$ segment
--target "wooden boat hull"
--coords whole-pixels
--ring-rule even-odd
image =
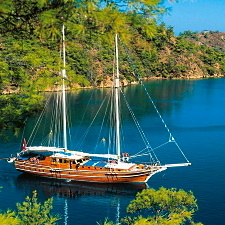
[[[30,174],[38,176],[59,179],[64,179],[78,181],[92,182],[105,183],[140,183],[147,182],[150,177],[156,173],[166,169],[162,167],[151,167],[147,169],[143,169],[128,171],[116,171],[112,169],[108,170],[101,168],[96,168],[96,169],[85,167],[82,169],[55,168],[47,165],[32,163],[28,161],[17,160],[13,163],[15,163],[15,168],[19,171]]]

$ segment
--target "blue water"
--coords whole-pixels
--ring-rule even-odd
[[[15,209],[15,202],[21,202],[34,190],[38,190],[40,202],[50,197],[54,197],[54,206],[53,213],[60,214],[61,218],[59,224],[76,224],[89,225],[102,221],[107,217],[116,222],[125,215],[126,206],[134,197],[137,192],[147,187],[158,188],[162,186],[169,188],[173,187],[192,191],[198,201],[199,208],[194,220],[206,224],[220,225],[224,224],[225,212],[225,194],[224,190],[225,182],[225,79],[207,79],[205,80],[160,80],[147,82],[146,86],[155,102],[162,116],[179,145],[192,164],[191,167],[172,168],[153,176],[146,185],[90,185],[82,183],[61,182],[49,179],[44,179],[21,175],[21,173],[14,170],[14,166],[3,160],[0,161],[0,184],[2,188],[0,194],[0,209],[5,210],[9,208]],[[101,103],[100,98],[109,90],[81,90],[70,94],[70,105],[75,117],[72,121],[71,133],[74,141],[70,147],[76,146],[79,139],[79,134],[84,130],[97,106]],[[128,99],[132,99],[134,112],[146,131],[148,135],[152,135],[151,141],[153,145],[161,138],[165,138],[161,134],[161,128],[158,128],[159,121],[153,108],[146,104],[148,100],[139,85],[128,87],[124,90],[128,95]],[[20,144],[20,138],[10,136],[9,142],[0,141],[0,158],[14,154],[18,151]],[[131,125],[130,117],[126,115],[125,120],[126,133],[132,148],[139,147],[140,143],[135,141],[136,132]],[[86,146],[91,149],[94,134],[99,126],[97,122]],[[88,103],[92,106],[87,113],[86,118],[82,118],[81,111],[85,110]],[[166,157],[159,153],[163,160],[170,159],[165,150]],[[87,100],[90,95],[94,96],[91,101]],[[27,122],[32,124],[35,118]],[[83,120],[82,126],[79,124]]]

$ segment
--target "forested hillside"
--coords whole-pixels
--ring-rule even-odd
[[[225,33],[217,31],[205,31],[199,32],[186,31],[180,35],[184,37],[189,41],[196,43],[194,44],[202,45],[206,45],[206,46],[214,49],[220,51],[225,52]]]
[[[39,109],[43,99],[37,93],[41,91],[53,90],[60,84],[59,73],[62,63],[60,57],[61,28],[64,23],[66,30],[67,72],[68,76],[67,83],[70,88],[92,86],[96,87],[106,85],[113,72],[113,65],[114,37],[117,32],[120,38],[120,71],[123,81],[128,83],[136,79],[135,74],[145,78],[194,78],[224,76],[225,72],[224,52],[220,49],[190,41],[185,34],[175,38],[172,28],[167,28],[165,24],[157,24],[157,16],[167,11],[159,5],[161,0],[122,1],[94,0],[5,0],[0,2],[0,93],[0,129],[15,129],[15,122],[18,126],[25,117]]]

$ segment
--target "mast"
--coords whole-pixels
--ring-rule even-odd
[[[65,31],[64,33],[65,28],[63,24],[62,31],[62,39],[63,61],[62,78],[62,104],[63,120],[63,140],[64,148],[67,149],[67,125],[66,108],[66,101],[65,84],[66,72],[65,65],[66,67],[66,62],[65,45]]]
[[[116,63],[116,68],[115,85],[115,110],[116,128],[116,150],[118,157],[118,161],[120,161],[121,151],[120,133],[120,123],[119,106],[119,89],[120,85],[119,78],[119,71],[118,54],[118,36],[116,33],[115,40],[115,45]]]

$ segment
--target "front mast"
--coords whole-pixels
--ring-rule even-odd
[[[66,71],[65,66],[66,68],[66,63],[65,46],[65,31],[64,33],[65,28],[63,24],[62,31],[62,39],[63,61],[62,78],[62,102],[63,118],[63,140],[64,148],[67,149],[67,125],[66,108],[66,102],[65,85],[65,78],[67,77],[66,75]]]
[[[115,40],[115,44],[116,62],[116,68],[115,85],[115,104],[116,128],[116,149],[118,157],[118,161],[120,161],[121,153],[120,133],[120,123],[119,106],[119,89],[120,85],[119,78],[119,71],[118,54],[118,36],[116,33]]]

